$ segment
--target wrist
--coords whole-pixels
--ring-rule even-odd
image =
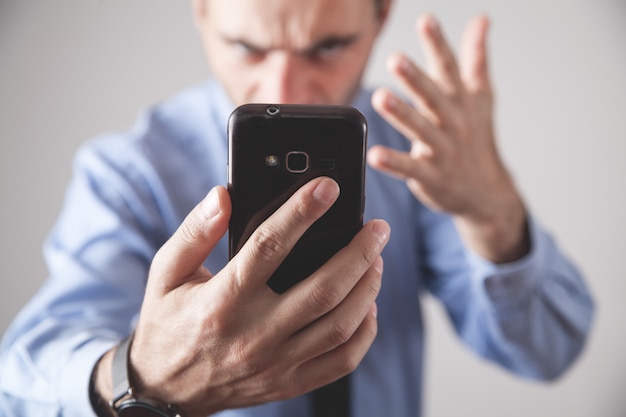
[[[484,258],[494,263],[507,263],[521,259],[530,252],[530,234],[526,209],[521,199],[517,193],[513,192],[510,196],[503,198],[501,203],[487,216],[477,217],[470,217],[458,216],[455,220],[462,238],[473,251]]]
[[[136,397],[134,389],[129,382],[128,363],[129,350],[132,339],[128,338],[122,341],[119,345],[105,353],[97,362],[92,371],[89,387],[89,396],[93,411],[99,417],[146,417],[150,416],[161,417],[182,417],[170,404],[165,405],[156,400]]]
[[[120,417],[181,417],[173,405],[164,403],[156,399],[137,396],[129,374],[130,367],[128,362],[130,354],[130,349],[133,339],[133,334],[120,343],[116,348],[111,360],[111,379],[112,394],[109,402],[109,406],[115,416]]]

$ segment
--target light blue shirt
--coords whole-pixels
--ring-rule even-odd
[[[215,185],[225,185],[227,154],[226,123],[233,106],[218,83],[210,81],[177,96],[144,114],[132,130],[119,134],[107,134],[84,145],[76,155],[73,177],[60,218],[46,242],[44,251],[50,275],[41,289],[17,317],[3,338],[0,353],[0,414],[4,416],[91,416],[87,386],[93,366],[103,353],[132,331],[140,309],[150,263],[155,253],[179,225],[185,216]],[[442,302],[460,338],[480,355],[526,378],[549,379],[559,376],[581,351],[592,320],[593,302],[578,271],[532,217],[530,223],[532,250],[524,259],[511,264],[493,265],[465,249],[450,218],[429,210],[412,196],[405,184],[368,168],[365,219],[384,218],[391,224],[391,239],[383,253],[385,266],[382,289],[377,301],[379,328],[377,338],[352,378],[351,395],[354,417],[419,416],[421,407],[424,341],[420,298],[427,290]],[[370,105],[370,92],[362,91],[353,104],[365,114],[369,125],[369,146],[380,144],[406,151],[408,142],[377,115]],[[223,412],[222,416],[310,416],[308,396],[283,402]],[[224,238],[205,263],[210,270],[219,271],[227,261],[227,246]]]

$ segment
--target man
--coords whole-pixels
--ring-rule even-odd
[[[215,80],[185,92],[151,111],[128,133],[91,142],[79,152],[64,211],[45,247],[51,278],[17,318],[3,339],[0,376],[1,410],[8,415],[89,415],[94,407],[100,415],[110,415],[128,396],[164,409],[168,404],[184,415],[312,416],[310,391],[350,374],[350,408],[354,416],[414,416],[420,413],[423,340],[418,293],[427,289],[442,301],[460,337],[479,354],[524,377],[550,379],[560,376],[581,351],[591,322],[592,302],[580,275],[531,216],[496,150],[486,47],[488,23],[484,17],[474,18],[466,30],[458,63],[433,16],[423,16],[417,29],[431,67],[428,75],[400,53],[389,58],[389,69],[402,83],[408,102],[388,90],[363,91],[359,84],[372,47],[388,15],[391,0],[193,0],[194,15]],[[308,278],[284,294],[274,294],[264,283],[305,230],[332,205],[340,191],[332,179],[318,178],[305,185],[256,231],[238,255],[228,263],[224,239],[231,208],[227,191],[223,188],[226,159],[225,123],[233,106],[248,102],[354,104],[368,117],[369,129],[366,218],[371,219],[348,246]],[[123,398],[112,376],[122,362],[132,391]]]

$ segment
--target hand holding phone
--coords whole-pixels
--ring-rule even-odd
[[[142,382],[141,393],[148,398],[166,398],[185,412],[196,415],[211,415],[224,409],[241,408],[302,395],[352,372],[366,354],[374,340],[377,328],[374,303],[381,285],[383,264],[380,255],[389,237],[389,227],[383,220],[373,220],[367,223],[344,249],[307,279],[280,297],[267,288],[267,280],[306,231],[329,210],[339,197],[338,184],[327,178],[315,178],[303,186],[259,227],[237,255],[215,274],[202,266],[226,231],[232,211],[231,201],[225,187],[215,187],[202,202],[190,212],[181,225],[156,254],[151,265],[141,312],[129,355],[134,373]],[[282,242],[268,251],[257,242]],[[106,398],[111,398],[110,380],[107,389],[98,391]],[[100,361],[98,370],[111,369],[110,362]],[[113,349],[106,356],[110,361]]]

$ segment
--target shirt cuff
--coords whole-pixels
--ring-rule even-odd
[[[495,308],[514,308],[523,304],[534,287],[538,279],[548,271],[550,262],[555,250],[554,243],[545,231],[541,229],[535,220],[529,215],[528,223],[531,245],[530,252],[524,257],[514,262],[502,264],[495,264],[468,250],[466,255],[472,271],[474,280],[484,292],[487,299],[493,303]]]
[[[103,354],[114,346],[116,342],[108,340],[93,340],[76,349],[70,358],[60,377],[59,386],[60,387],[59,397],[64,417],[81,417],[95,415],[89,399],[89,385],[92,371],[94,366]]]

